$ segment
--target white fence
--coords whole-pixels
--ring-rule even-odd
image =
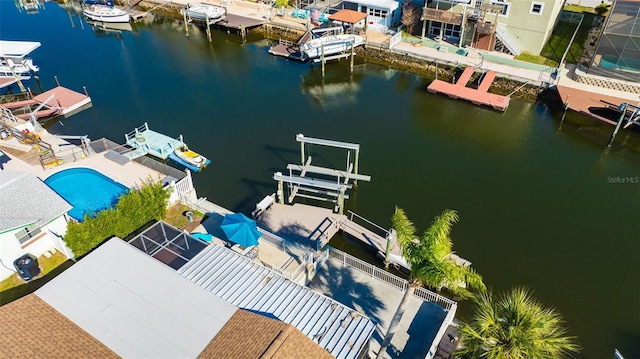
[[[321,258],[333,258],[338,260],[345,264],[358,270],[399,289],[404,292],[408,287],[408,281],[366,262],[352,256],[346,253],[327,245],[325,249],[326,256],[321,256]],[[414,293],[415,296],[421,299],[438,305],[449,311],[458,307],[456,302],[424,288],[418,288]]]

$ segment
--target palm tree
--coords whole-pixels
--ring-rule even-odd
[[[458,219],[457,213],[453,210],[445,210],[441,215],[436,217],[430,227],[426,230],[421,239],[415,236],[416,229],[413,224],[407,217],[403,209],[396,207],[392,220],[392,226],[397,234],[397,240],[404,258],[410,266],[410,272],[409,285],[391,321],[386,335],[377,356],[379,359],[383,357],[395,333],[404,313],[407,303],[417,288],[425,285],[439,290],[444,287],[448,288],[451,292],[464,298],[472,296],[470,289],[481,291],[486,290],[481,276],[474,271],[470,266],[458,264],[452,254],[452,242],[450,237],[451,227]]]
[[[528,290],[521,288],[516,288],[495,300],[490,292],[476,296],[476,312],[471,322],[463,324],[461,334],[464,348],[455,353],[464,358],[478,358],[541,359],[562,358],[578,352],[580,348],[576,341],[576,337],[566,336],[567,331],[562,326],[563,321],[559,313],[552,309],[546,309],[539,302],[532,298]]]

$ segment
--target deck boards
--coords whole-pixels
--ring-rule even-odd
[[[489,93],[487,91],[495,78],[496,72],[488,71],[478,89],[466,87],[466,83],[475,69],[469,65],[464,71],[461,77],[455,85],[441,80],[435,80],[428,86],[427,90],[432,93],[440,93],[445,94],[454,99],[461,99],[472,102],[477,105],[486,105],[500,111],[504,111],[508,108],[510,97]]]

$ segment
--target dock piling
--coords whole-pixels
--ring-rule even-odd
[[[625,115],[627,110],[627,103],[623,103],[621,106],[621,114],[619,118],[612,134],[609,142],[607,146],[609,148],[610,148],[614,140],[616,135],[620,128],[624,120]]]
[[[188,23],[187,18],[186,11],[184,11],[183,16],[183,21],[185,29],[186,35],[188,38],[189,36]]]
[[[324,42],[321,46],[321,63],[322,75],[323,79],[325,75],[325,66],[326,60],[325,62],[324,46]]]

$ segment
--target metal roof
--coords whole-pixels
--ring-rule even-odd
[[[40,42],[14,41],[6,41],[0,40],[0,57],[24,57],[42,45]]]
[[[2,205],[0,205],[0,233],[6,231],[35,223],[38,225],[43,225],[71,210],[73,207],[32,173],[7,170],[0,170],[0,198],[2,198]]]
[[[364,315],[306,287],[297,284],[229,249],[215,245],[210,245],[178,270],[179,274],[237,307],[270,316],[292,325],[335,357],[341,359],[356,358],[362,349],[366,347],[375,328],[375,323]]]
[[[157,261],[118,238],[112,238],[35,292],[37,296],[120,356],[127,358],[196,358],[238,309],[234,306],[194,285],[178,275],[169,267]]]

